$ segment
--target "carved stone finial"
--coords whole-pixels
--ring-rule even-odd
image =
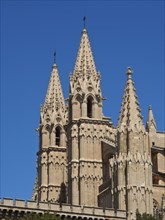
[[[133,71],[131,67],[128,67],[126,73],[128,77],[128,79],[132,77],[131,76],[133,73]]]
[[[148,108],[150,110],[152,110],[152,106],[150,104]]]

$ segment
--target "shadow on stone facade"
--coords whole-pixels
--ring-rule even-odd
[[[62,183],[61,184],[61,188],[59,197],[58,201],[60,204],[65,203],[67,202],[66,191],[66,186],[64,182]]]

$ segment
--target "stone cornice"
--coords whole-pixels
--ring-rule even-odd
[[[43,152],[47,152],[48,153],[52,151],[54,152],[58,151],[59,152],[66,152],[66,147],[62,147],[58,146],[60,147],[53,147],[45,148],[41,148],[37,153],[37,155],[39,155],[43,153]]]
[[[112,122],[108,121],[109,120],[101,119],[90,118],[86,117],[88,118],[81,118],[72,120],[70,123],[69,122],[67,126],[69,127],[73,125],[74,124],[79,124],[83,123],[88,124],[105,125],[109,125],[108,126],[113,128],[112,126]]]

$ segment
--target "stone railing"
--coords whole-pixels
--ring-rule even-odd
[[[9,212],[16,213],[39,213],[43,214],[44,212],[48,212],[51,214],[55,214],[58,216],[71,218],[75,218],[100,219],[126,219],[126,212],[122,210],[118,210],[116,211],[113,209],[103,208],[97,207],[77,206],[73,206],[66,204],[51,203],[47,203],[39,202],[39,203],[32,201],[26,201],[18,199],[12,200],[14,199],[7,198],[3,198],[5,199],[0,200],[0,216],[4,215]]]

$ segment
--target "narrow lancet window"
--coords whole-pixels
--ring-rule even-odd
[[[92,118],[92,108],[93,104],[92,101],[93,101],[92,97],[89,96],[87,99],[87,117]]]
[[[56,127],[56,145],[59,146],[60,146],[60,129],[61,131],[60,127]]]

